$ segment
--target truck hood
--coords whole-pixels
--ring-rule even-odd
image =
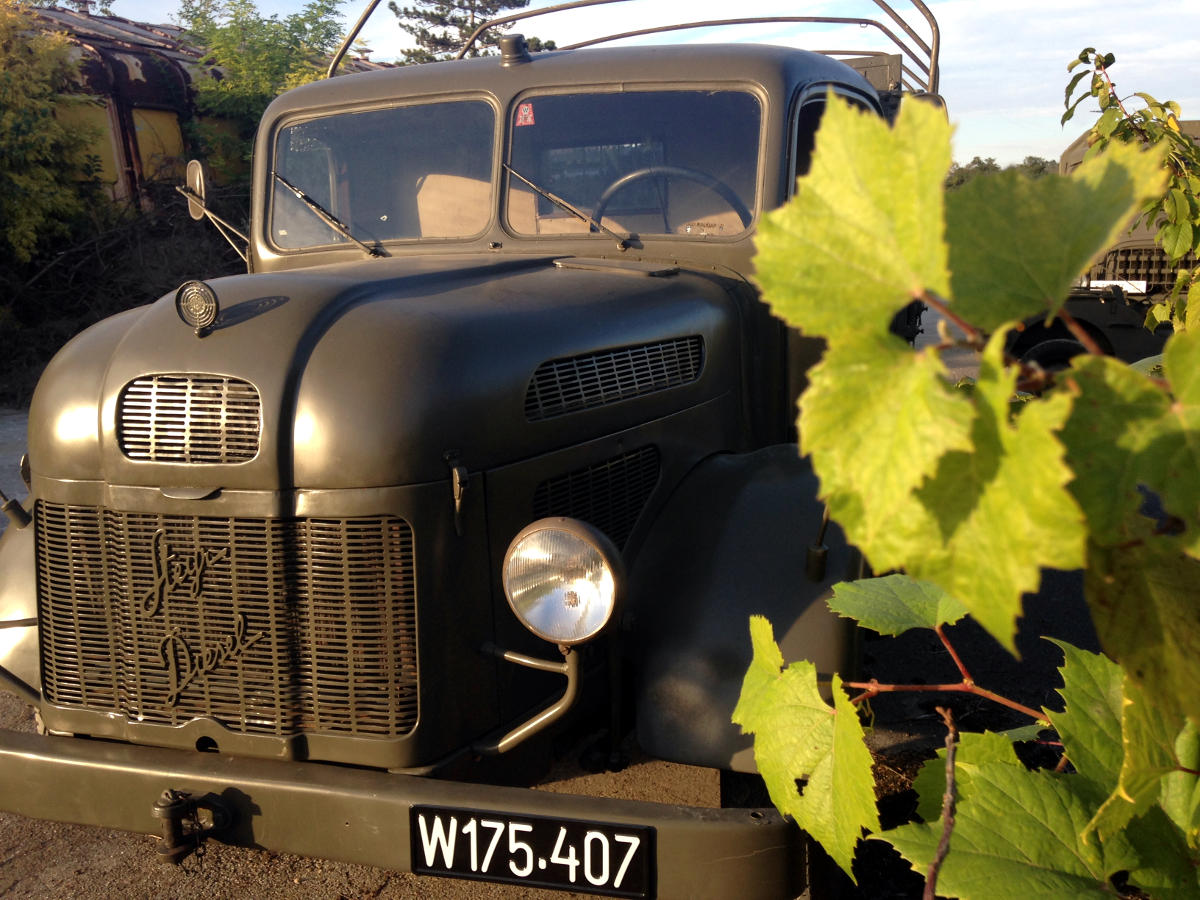
[[[719,279],[668,267],[600,260],[442,256],[367,261],[284,273],[234,276],[211,281],[222,311],[210,333],[199,337],[177,314],[174,294],[96,325],[72,341],[48,367],[35,395],[30,416],[31,463],[37,477],[102,481],[115,485],[181,485],[246,490],[333,489],[411,484],[445,479],[447,453],[472,470],[486,469],[625,428],[712,398],[740,379],[717,368],[738,365],[731,296]],[[152,426],[168,449],[190,440],[195,416],[186,398],[166,412],[152,410],[157,384],[178,384],[195,375],[216,377],[256,396],[261,409],[251,457],[198,461],[158,452],[131,452],[129,430],[137,417],[168,417]],[[207,411],[209,432],[227,427],[223,408]],[[694,365],[678,370],[679,353],[690,354]],[[141,385],[140,408],[129,399],[134,385]]]

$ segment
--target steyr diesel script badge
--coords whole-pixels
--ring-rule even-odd
[[[185,688],[195,681],[215,671],[225,663],[240,656],[251,646],[267,636],[261,631],[249,635],[246,615],[238,612],[235,619],[233,632],[217,639],[198,649],[192,646],[177,627],[172,627],[160,642],[159,655],[168,676],[169,687],[166,702],[171,706],[177,705]],[[150,618],[161,615],[172,597],[182,596],[194,601],[202,596],[204,576],[211,565],[229,558],[229,549],[198,550],[185,554],[172,553],[167,543],[166,531],[158,529],[152,538],[153,585],[138,598],[138,608],[145,617]]]

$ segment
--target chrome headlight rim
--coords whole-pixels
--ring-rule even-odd
[[[581,520],[567,517],[549,517],[530,522],[511,541],[504,556],[501,569],[501,580],[506,600],[512,613],[522,625],[537,637],[564,648],[577,646],[596,638],[609,628],[617,615],[625,589],[625,573],[620,551],[609,537],[597,528]],[[554,633],[532,621],[516,598],[511,576],[513,559],[524,547],[529,539],[546,532],[564,534],[586,545],[599,559],[612,581],[611,600],[607,613],[599,624],[576,636],[565,637],[560,633]]]

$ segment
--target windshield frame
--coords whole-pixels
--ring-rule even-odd
[[[281,117],[273,123],[269,146],[261,225],[258,230],[266,248],[274,255],[289,257],[307,254],[351,251],[360,256],[362,251],[350,240],[339,240],[334,229],[327,229],[331,239],[324,243],[312,243],[299,247],[282,246],[275,238],[273,227],[277,210],[275,175],[283,138],[288,129],[306,123],[346,116],[461,102],[482,102],[492,115],[490,150],[490,171],[487,182],[489,191],[484,222],[480,229],[468,235],[425,237],[392,237],[376,241],[355,233],[369,244],[374,243],[381,247],[468,244],[478,241],[496,227],[501,168],[499,164],[503,138],[503,107],[495,95],[485,91],[474,91],[430,94],[396,99],[389,102],[361,102],[315,110],[298,111]],[[346,223],[353,233],[354,223]]]
[[[757,105],[758,125],[755,135],[753,188],[754,194],[749,203],[742,197],[751,220],[739,231],[726,234],[696,234],[673,232],[638,232],[631,236],[637,245],[648,242],[735,243],[746,240],[754,232],[765,207],[768,175],[766,171],[766,140],[771,121],[772,107],[769,93],[758,83],[744,80],[722,81],[705,81],[605,82],[586,84],[530,86],[514,95],[509,102],[504,128],[503,157],[498,188],[499,222],[505,233],[516,240],[533,242],[599,240],[611,243],[612,238],[601,231],[594,230],[587,233],[534,233],[518,230],[513,226],[510,212],[513,178],[504,167],[516,166],[521,171],[513,156],[517,117],[521,104],[536,98],[604,94],[689,93],[693,94],[740,93],[751,97]],[[581,207],[589,216],[594,211],[589,207]],[[630,233],[615,228],[624,237]]]

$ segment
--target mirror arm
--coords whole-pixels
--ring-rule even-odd
[[[247,250],[249,242],[248,237],[230,223],[213,212],[208,208],[205,199],[191,188],[177,185],[174,189],[193,203],[199,205],[203,211],[204,216],[208,218],[236,252],[243,262],[248,264],[248,255]],[[240,248],[230,235],[229,231],[243,242]]]

